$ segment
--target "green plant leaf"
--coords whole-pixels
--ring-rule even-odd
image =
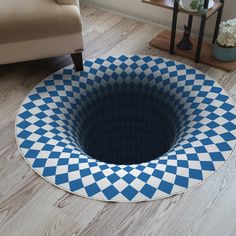
[[[208,12],[206,11],[208,10],[204,9],[204,5],[202,0],[193,0],[190,5],[190,6],[193,10],[197,10],[199,14],[204,15]]]
[[[201,1],[199,0],[193,0],[190,5],[190,7],[194,10],[198,10],[201,5]]]

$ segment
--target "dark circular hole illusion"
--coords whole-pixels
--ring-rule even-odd
[[[158,96],[145,92],[145,88],[136,90],[132,89],[116,89],[109,92],[100,92],[95,98],[88,101],[82,106],[81,115],[79,121],[79,130],[80,144],[84,152],[93,158],[107,163],[118,164],[136,164],[149,161],[157,158],[169,150],[173,145],[175,137],[175,133],[176,115],[166,102]]]

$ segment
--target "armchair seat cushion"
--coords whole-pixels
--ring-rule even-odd
[[[43,38],[48,38],[52,37],[78,33],[82,31],[81,19],[80,14],[79,8],[74,4],[70,5],[64,5],[60,4],[54,0],[6,0],[0,0],[0,43],[6,43],[15,42],[38,39]]]

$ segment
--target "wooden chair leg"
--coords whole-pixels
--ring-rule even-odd
[[[83,71],[83,61],[82,52],[77,53],[71,54],[71,55],[75,68],[76,71]]]

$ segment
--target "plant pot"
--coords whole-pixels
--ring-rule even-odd
[[[190,5],[191,5],[192,0],[181,0],[182,4],[184,8],[189,10],[192,11],[193,10]]]
[[[180,0],[179,5],[180,3],[180,7],[188,11],[195,12],[199,11],[197,10],[193,10],[190,5],[191,5],[191,4],[193,0]],[[208,9],[213,7],[214,6],[214,2],[213,0],[209,0]],[[204,3],[204,0],[202,0],[202,3]]]
[[[236,47],[230,48],[223,47],[221,46],[217,43],[215,43],[213,47],[213,56],[218,60],[225,62],[233,61],[236,60]]]

